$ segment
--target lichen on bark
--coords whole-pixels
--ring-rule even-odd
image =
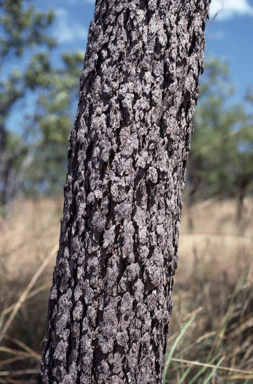
[[[64,214],[61,228],[60,243],[48,310],[48,327],[42,360],[41,383],[88,384],[121,384],[125,383],[152,384],[162,383],[162,374],[172,308],[171,293],[172,278],[177,267],[179,230],[185,172],[193,126],[192,121],[199,91],[199,75],[203,68],[204,31],[210,0],[97,0],[94,18],[90,26],[88,43],[80,86],[80,96],[75,124],[70,135],[69,164],[65,190]]]

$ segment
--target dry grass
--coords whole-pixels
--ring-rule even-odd
[[[1,242],[0,249],[1,267],[0,271],[1,289],[2,294],[0,298],[0,327],[1,331],[0,338],[1,342],[0,351],[0,383],[18,382],[32,383],[36,378],[40,363],[40,358],[46,326],[46,320],[47,302],[52,279],[52,274],[58,243],[60,223],[60,218],[62,214],[62,200],[44,200],[42,201],[28,201],[21,203],[17,203],[10,218],[0,221],[0,230]]]
[[[184,336],[180,337],[168,367],[167,382],[189,384],[195,375],[200,375],[191,382],[204,384],[208,378],[209,384],[226,383],[253,383],[253,266],[251,262],[253,239],[253,201],[248,199],[243,220],[240,224],[235,222],[236,202],[230,201],[200,204],[195,206],[192,211],[194,227],[192,231],[188,230],[189,212],[184,209],[181,227],[179,269],[176,274],[173,295],[174,309],[170,324],[170,337],[167,350],[171,350],[178,336],[194,313],[195,317],[189,328],[185,330]],[[60,219],[62,215],[62,200],[27,201],[16,205],[10,218],[0,221],[0,234],[1,238],[0,253],[1,261],[0,278],[1,282],[0,313],[0,326],[2,331],[0,349],[0,383],[32,383],[36,381],[45,328],[47,302],[55,259],[54,255],[44,270],[39,269],[50,253],[55,253],[59,236]],[[215,365],[223,358],[220,369]]]
[[[179,266],[175,279],[173,296],[174,310],[170,325],[170,336],[168,346],[168,351],[172,348],[175,338],[179,335],[191,313],[199,309],[195,320],[180,341],[170,365],[166,383],[190,383],[192,378],[199,372],[202,364],[204,372],[192,382],[203,384],[211,371],[211,366],[216,364],[223,356],[222,369],[217,369],[210,380],[210,384],[227,383],[253,383],[253,267],[252,256],[253,234],[253,201],[248,199],[243,220],[239,224],[235,219],[236,206],[234,201],[217,202],[209,205],[201,204],[195,206],[193,210],[194,226],[192,231],[187,230],[190,212],[185,209],[182,220],[179,251],[180,255]],[[192,368],[183,379],[188,366]]]

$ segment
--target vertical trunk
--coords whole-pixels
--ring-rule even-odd
[[[193,206],[195,202],[196,198],[196,194],[199,188],[200,183],[200,179],[195,175],[191,175],[193,176],[188,178],[190,179],[188,180],[190,185],[188,195],[186,200],[188,215],[188,229],[189,231],[193,231],[194,227],[194,217]]]
[[[244,209],[244,201],[246,193],[247,187],[247,182],[244,183],[243,176],[241,176],[241,181],[240,181],[238,197],[237,206],[237,210],[236,221],[239,222],[242,220]]]
[[[48,309],[48,329],[43,353],[41,383],[80,383],[84,384],[117,383],[161,384],[170,315],[172,310],[171,294],[172,278],[177,267],[179,228],[182,204],[181,195],[192,130],[192,120],[199,90],[199,74],[203,67],[204,29],[210,0],[181,1],[175,0],[97,0],[94,19],[91,23],[84,68],[81,80],[79,105],[75,125],[70,135],[69,166],[65,190],[64,215],[61,230],[60,245]]]

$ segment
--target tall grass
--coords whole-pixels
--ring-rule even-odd
[[[166,364],[167,373],[164,377],[164,383],[181,383],[190,384],[197,383],[201,384],[206,383],[214,384],[223,383],[253,383],[253,265],[252,256],[253,234],[252,201],[247,200],[247,213],[239,225],[235,219],[235,202],[228,201],[217,203],[202,209],[195,207],[194,218],[195,224],[192,232],[187,231],[187,209],[184,213],[181,229],[179,269],[175,277],[173,297],[174,307],[170,327],[170,336],[168,342],[168,352]]]
[[[200,384],[237,383],[253,383],[253,266],[252,262],[253,228],[253,201],[247,200],[247,211],[242,222],[238,225],[235,220],[235,201],[215,202],[211,205],[203,204],[194,207],[194,229],[188,232],[188,211],[184,209],[181,227],[179,268],[175,277],[173,297],[174,307],[170,323],[170,333],[164,383]],[[35,202],[28,201],[16,206],[10,218],[0,221],[1,246],[0,251],[1,265],[0,276],[1,284],[0,309],[0,383],[37,383],[46,321],[47,304],[59,234],[59,223],[63,202],[55,200],[44,200]]]
[[[10,218],[0,221],[0,230],[1,242],[0,253],[1,265],[0,274],[1,284],[0,311],[0,383],[37,383],[41,354],[46,327],[46,320],[47,304],[52,278],[52,271],[55,261],[55,257],[58,245],[60,219],[62,208],[62,201],[52,200],[44,200],[42,201],[29,201],[16,205]]]
[[[218,280],[217,287],[214,280],[212,287],[208,286],[211,279],[209,274],[203,274],[200,281],[199,275],[192,277],[192,282],[196,283],[195,279],[202,284],[203,294],[196,303],[193,295],[188,294],[183,307],[186,312],[199,306],[189,321],[186,322],[189,316],[178,320],[177,325],[175,320],[179,312],[174,307],[173,324],[168,342],[168,353],[165,366],[164,383],[208,383],[248,383],[253,382],[253,298],[252,290],[253,286],[252,273],[252,260],[250,260],[242,271],[232,290],[226,283]],[[226,302],[221,302],[218,290],[224,289],[226,293]],[[179,305],[179,293],[174,295],[174,301]],[[210,265],[210,273],[213,270]]]

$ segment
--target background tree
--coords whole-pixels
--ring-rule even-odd
[[[34,191],[45,192],[51,191],[52,185],[54,192],[58,183],[62,187],[66,163],[66,139],[72,119],[72,105],[77,99],[77,80],[83,60],[83,54],[77,53],[71,55],[67,53],[62,56],[62,64],[60,68],[55,68],[50,61],[50,53],[57,43],[49,36],[48,30],[54,19],[54,15],[52,11],[45,13],[34,9],[31,1],[25,0],[2,0],[0,4],[0,21],[1,25],[0,52],[1,59],[0,74],[0,113],[0,204],[4,207],[9,207],[14,198],[21,192],[30,194]],[[19,120],[11,118],[14,111],[19,114]],[[15,65],[10,65],[10,61],[15,56]]]
[[[66,150],[67,152],[67,142],[66,138],[69,134],[69,128],[73,123],[73,104],[76,104],[78,97],[78,82],[77,80],[80,76],[80,69],[83,65],[83,55],[80,51],[71,54],[66,52],[62,56],[62,63],[60,68],[51,68],[50,71],[44,72],[42,67],[40,58],[36,57],[35,61],[27,71],[27,77],[31,82],[31,86],[36,91],[36,85],[34,85],[33,78],[37,77],[37,71],[43,74],[39,88],[35,114],[27,115],[27,120],[34,131],[35,137],[40,143],[36,151],[36,158],[32,166],[27,171],[24,180],[23,188],[28,196],[33,192],[50,195],[59,194],[62,189],[66,175],[67,161]],[[43,84],[47,84],[47,88],[43,88]],[[50,61],[47,65],[50,66]]]
[[[242,107],[242,118],[240,124],[237,128],[238,132],[234,137],[233,147],[236,149],[230,153],[231,159],[231,165],[233,160],[234,167],[232,169],[234,176],[234,187],[235,193],[238,198],[237,214],[237,218],[239,221],[242,217],[244,209],[244,200],[247,192],[252,192],[253,174],[252,170],[253,158],[253,115],[245,112]],[[253,87],[251,86],[248,90],[246,97],[246,101],[250,102],[251,106],[253,106]],[[227,172],[231,171],[231,167]]]
[[[210,1],[187,2],[175,0],[157,1],[113,1],[97,0],[94,19],[91,23],[84,70],[81,78],[80,95],[77,117],[70,137],[69,166],[65,190],[64,214],[60,238],[60,245],[48,309],[48,330],[43,352],[41,382],[46,383],[161,383],[170,314],[172,309],[171,296],[172,277],[177,266],[179,227],[182,203],[181,195],[192,130],[192,120],[198,96],[198,81],[200,72],[203,68],[204,30]]]
[[[53,14],[50,12],[47,14],[35,11],[32,6],[25,7],[22,1],[12,1],[4,0],[0,2],[0,18],[2,33],[0,41],[1,69],[1,80],[0,84],[1,100],[0,106],[1,110],[0,133],[0,165],[1,187],[1,203],[6,206],[11,200],[15,186],[15,169],[14,164],[19,160],[19,166],[29,163],[32,156],[32,149],[28,150],[27,146],[20,136],[18,132],[11,132],[6,125],[7,120],[13,108],[24,96],[27,90],[27,86],[24,74],[15,68],[9,69],[8,64],[8,60],[10,56],[15,55],[20,61],[24,53],[25,47],[29,49],[40,44],[47,49],[51,49],[55,42],[44,33],[44,29],[48,27],[53,21]],[[24,137],[29,133],[27,128],[24,133]],[[21,155],[25,158],[21,161]]]
[[[230,103],[230,99],[233,94],[233,88],[228,65],[223,63],[215,58],[206,62],[205,67],[205,72],[201,83],[199,104],[194,119],[194,130],[187,172],[187,186],[186,190],[188,206],[191,208],[196,201],[210,198],[217,195],[221,198],[232,198],[236,197],[238,200],[237,217],[239,218],[243,209],[242,210],[243,199],[252,181],[251,162],[251,150],[253,142],[252,130],[250,128],[252,125],[252,117],[247,113],[244,105],[239,103],[235,104]],[[190,215],[190,228],[192,225],[192,215]]]
[[[246,115],[243,110],[243,115],[241,120],[240,120],[238,129],[233,137],[231,141],[230,148],[231,148],[228,153],[228,161],[224,168],[225,168],[232,181],[231,186],[231,191],[233,195],[237,197],[237,213],[236,217],[239,222],[242,219],[244,210],[244,200],[252,185],[253,179],[252,165],[253,159],[253,130],[252,132],[253,124],[252,117]]]

